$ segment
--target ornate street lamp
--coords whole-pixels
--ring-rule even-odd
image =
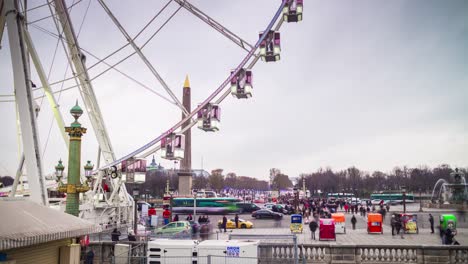
[[[197,200],[197,194],[198,190],[197,189],[193,189],[194,201],[194,210],[193,219],[195,222],[196,216],[196,212],[197,206],[196,204]]]
[[[69,134],[70,145],[69,150],[67,181],[66,185],[60,183],[63,173],[64,167],[60,160],[59,163],[56,167],[57,179],[59,183],[58,191],[60,192],[67,193],[66,202],[66,207],[65,212],[72,215],[77,216],[79,215],[79,194],[86,192],[90,189],[87,185],[82,185],[80,181],[80,168],[81,146],[81,139],[84,133],[85,134],[87,129],[81,126],[81,125],[78,121],[79,117],[83,114],[83,111],[77,102],[75,106],[69,111],[75,120],[69,127],[65,127],[65,131]]]
[[[63,176],[63,172],[65,168],[63,164],[61,159],[60,159],[55,167],[56,173],[56,181],[58,184],[57,190],[60,192],[61,192],[65,191],[60,189],[62,188],[63,190],[63,185],[62,180]],[[66,187],[65,190],[66,192]]]
[[[90,163],[92,162],[88,160],[85,166],[84,165],[85,176],[87,180],[87,182],[90,186],[91,185],[92,179],[91,180],[92,176],[92,171],[94,167],[94,165]]]
[[[170,220],[171,222],[173,218],[172,215],[172,206],[173,200],[174,190],[173,188],[169,188],[170,201],[169,205],[170,209]]]
[[[403,213],[406,213],[406,188],[405,186],[401,186],[401,188],[403,196]]]
[[[422,195],[421,197],[422,190],[423,189],[419,188],[419,193],[420,205],[419,212],[423,212],[422,205]]]
[[[294,187],[293,190],[295,205],[295,213],[298,213],[298,204],[299,200],[298,202],[299,191],[297,187]]]

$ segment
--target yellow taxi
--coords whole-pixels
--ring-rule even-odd
[[[249,221],[244,220],[239,218],[238,228],[247,229],[253,228],[253,223]],[[234,218],[232,219],[228,219],[227,222],[226,228],[229,229],[234,229],[236,228],[235,224],[235,220]],[[218,223],[218,227],[221,227],[222,225],[222,220],[219,220]]]

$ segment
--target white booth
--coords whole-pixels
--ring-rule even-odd
[[[147,264],[190,264],[197,263],[197,250],[198,240],[178,240],[160,239],[148,242],[147,257]]]
[[[206,240],[199,243],[198,248],[198,264],[218,263],[235,264],[241,263],[250,264],[254,264],[258,263],[258,250],[259,240]],[[238,259],[242,257],[242,260]],[[208,260],[210,257],[210,261]]]

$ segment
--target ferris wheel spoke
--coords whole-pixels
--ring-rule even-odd
[[[246,41],[240,37],[206,14],[192,4],[185,0],[174,0],[174,1],[204,22],[230,40],[243,49],[248,52],[254,47]],[[256,56],[258,55],[253,55]]]
[[[184,113],[184,114],[188,115],[189,113],[177,97],[172,91],[154,67],[143,53],[140,47],[139,48],[136,44],[114,15],[112,12],[104,2],[103,0],[98,0],[98,1],[105,11],[127,40],[151,72],[170,96],[177,105]]]

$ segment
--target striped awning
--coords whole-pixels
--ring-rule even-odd
[[[4,250],[38,244],[62,239],[78,237],[89,234],[100,232],[100,227],[92,223],[79,218],[48,207],[42,206],[27,200],[20,200],[16,199],[2,198],[0,201],[0,250]]]

